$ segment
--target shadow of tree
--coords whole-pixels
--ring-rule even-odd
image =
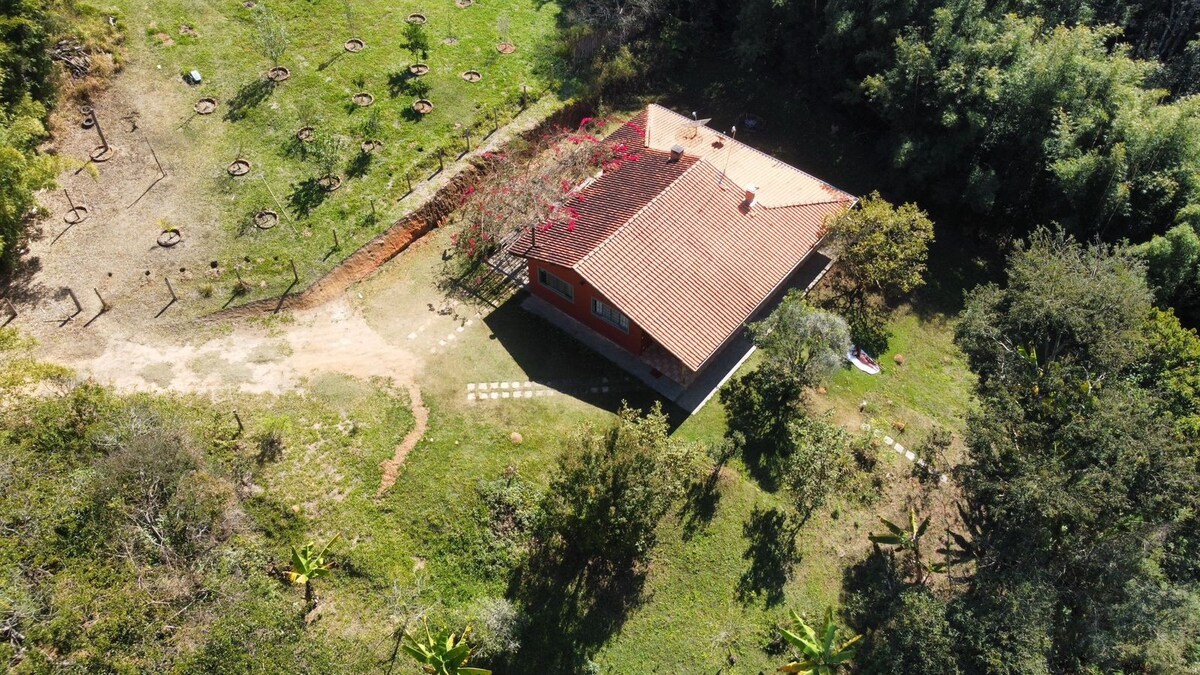
[[[322,204],[328,195],[328,193],[315,178],[310,178],[292,185],[292,191],[288,198],[289,205],[299,217],[306,217],[315,209]]]
[[[800,560],[795,544],[796,529],[786,513],[776,508],[763,510],[756,506],[749,519],[743,526],[743,534],[749,541],[748,547],[742,557],[751,564],[742,575],[737,586],[737,598],[744,603],[752,602],[762,596],[768,608],[780,604],[784,598],[783,590],[790,576],[792,566]]]
[[[250,111],[259,105],[269,97],[274,90],[276,83],[268,79],[260,77],[243,85],[228,103],[228,108],[224,116],[225,121],[235,122],[244,119]]]
[[[364,176],[369,172],[373,160],[373,156],[370,152],[360,151],[352,158],[347,167],[346,171],[348,178],[358,178]]]
[[[534,554],[526,565],[514,575],[508,594],[521,604],[527,618],[522,634],[519,668],[514,662],[512,672],[570,673],[582,672],[587,660],[621,628],[633,610],[642,604],[645,575],[640,569],[613,571],[594,567],[579,561],[563,560],[556,551],[543,550]]]
[[[692,484],[685,493],[683,502],[678,513],[683,529],[683,539],[688,542],[697,534],[703,531],[712,520],[720,503],[721,495],[717,488],[722,465],[716,465],[705,480]]]
[[[849,627],[859,633],[864,633],[883,621],[884,617],[888,616],[906,585],[891,553],[874,546],[872,552],[862,561],[843,570],[842,592],[845,599],[846,613]]]

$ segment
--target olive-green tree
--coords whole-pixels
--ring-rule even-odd
[[[860,201],[857,207],[838,214],[827,225],[829,241],[836,255],[839,270],[852,284],[852,290],[860,300],[868,293],[878,293],[891,297],[907,294],[922,285],[929,245],[934,236],[933,223],[915,204],[908,203],[895,207],[875,192]]]

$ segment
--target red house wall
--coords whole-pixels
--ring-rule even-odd
[[[618,306],[608,300],[589,285],[572,269],[540,261],[528,259],[530,292],[587,326],[596,332],[634,354],[641,354],[647,343],[647,336],[630,318],[628,334],[592,313],[592,299],[596,298],[620,310]],[[554,291],[542,285],[539,280],[539,269],[544,269],[548,272],[571,284],[574,291],[574,302],[568,300]]]

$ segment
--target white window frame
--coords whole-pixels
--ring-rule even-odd
[[[567,300],[574,303],[574,288],[572,284],[543,268],[538,268],[538,278],[539,284]],[[563,288],[556,287],[549,282],[550,278],[561,284]]]
[[[605,321],[616,328],[626,333],[629,332],[629,317],[613,306],[597,298],[593,297],[591,307],[593,315]]]

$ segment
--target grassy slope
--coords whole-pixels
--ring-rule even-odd
[[[280,63],[291,70],[291,78],[273,89],[260,87],[270,62],[255,49],[254,13],[240,2],[200,3],[172,0],[150,3],[114,0],[129,34],[130,77],[138,77],[147,97],[173,96],[178,120],[177,140],[208,162],[206,193],[195,198],[216,202],[226,240],[214,258],[242,260],[243,276],[253,288],[247,299],[280,294],[292,280],[288,258],[295,258],[302,284],[307,284],[407,211],[415,197],[402,201],[408,189],[405,176],[411,174],[414,189],[436,169],[439,148],[450,162],[463,150],[463,131],[472,130],[473,145],[498,122],[503,125],[519,111],[521,85],[528,84],[533,99],[544,91],[545,82],[535,71],[554,30],[557,6],[552,3],[517,2],[480,3],[462,10],[450,2],[359,0],[353,3],[353,19],[347,20],[346,3],[332,0],[262,2],[286,22],[291,44]],[[372,111],[378,112],[381,130],[374,135],[386,145],[362,176],[350,178],[335,193],[299,189],[320,171],[301,157],[294,133],[305,124],[344,139],[349,147],[339,173],[348,178],[364,134],[362,127]],[[427,15],[429,73],[422,79],[430,85],[435,111],[421,119],[410,112],[413,95],[396,88],[414,57],[405,49],[405,18],[415,11]],[[285,222],[268,232],[247,227],[252,213],[268,208],[278,211],[277,200],[290,212],[295,231]],[[507,16],[518,52],[499,55],[497,22]],[[192,117],[191,104],[203,95],[219,99],[221,108],[209,117]],[[233,180],[224,167],[240,156],[254,164],[250,174]],[[351,94],[364,90],[376,96],[374,106],[364,109],[351,105]],[[232,278],[214,288],[213,308],[228,300]],[[345,54],[342,44],[354,35],[368,44],[360,54]],[[188,88],[179,75],[194,69],[203,73],[204,85]],[[482,72],[483,80],[472,85],[459,76],[469,68]],[[343,248],[333,253],[331,228],[336,228]],[[182,25],[190,26],[199,36],[181,35]],[[442,43],[449,35],[459,39],[455,46]],[[159,34],[173,41],[168,47]]]

